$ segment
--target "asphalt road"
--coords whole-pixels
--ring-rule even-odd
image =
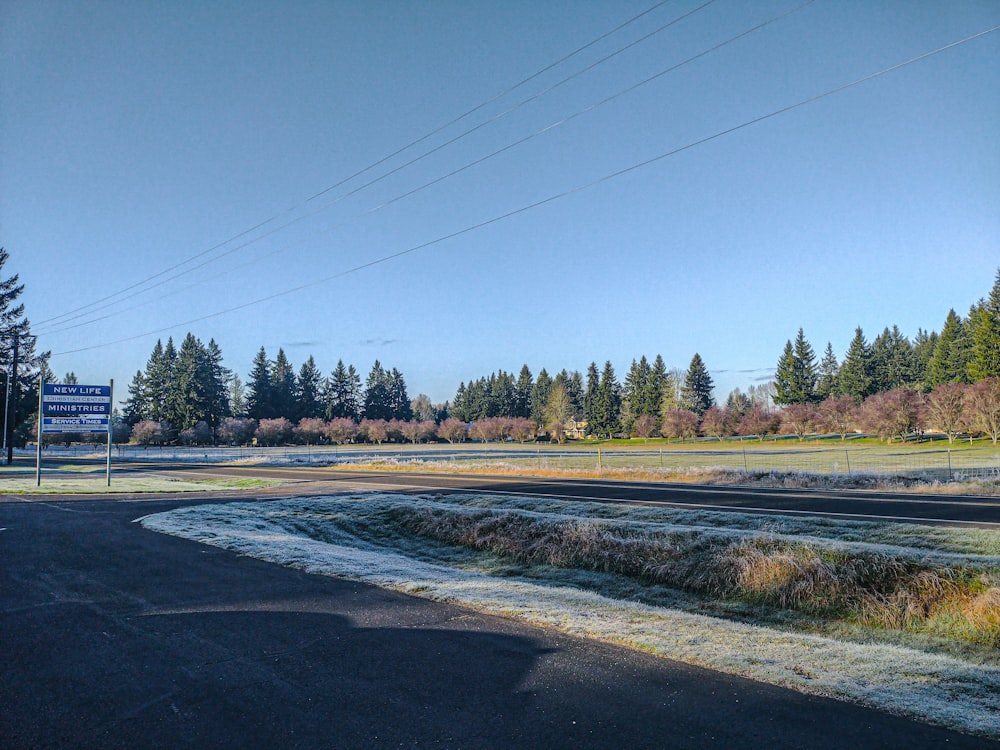
[[[4,666],[0,674],[0,745],[5,748],[268,747],[295,748],[754,748],[984,748],[998,745],[842,702],[817,698],[595,642],[335,578],[312,575],[145,530],[132,520],[148,513],[215,499],[189,497],[142,500],[36,498],[0,501],[0,623]]]
[[[761,512],[846,518],[887,520],[1000,528],[1000,497],[952,496],[931,494],[755,488],[583,479],[556,479],[455,474],[356,471],[328,467],[248,465],[230,466],[216,464],[156,463],[152,464],[123,464],[114,471],[152,471],[212,476],[273,478],[296,482],[302,494],[327,491],[328,485],[338,489],[399,491],[457,491],[472,490],[582,500],[614,501],[749,512]]]

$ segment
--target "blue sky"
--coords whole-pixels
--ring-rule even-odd
[[[950,307],[962,313],[992,286],[1000,251],[1000,30],[690,148],[682,148],[1000,24],[996,2],[831,2],[696,0],[629,2],[24,2],[0,0],[0,242],[12,255],[5,271],[20,273],[29,316],[58,376],[72,369],[83,382],[127,384],[160,337],[217,339],[228,365],[244,377],[260,345],[273,357],[281,346],[297,368],[310,353],[326,373],[342,358],[366,374],[375,358],[404,372],[411,393],[449,400],[458,384],[499,369],[579,369],[610,358],[622,378],[632,358],[662,354],[669,367],[685,368],[697,350],[714,373],[718,397],[768,376],[786,342],[801,326],[819,354],[829,340],[841,358],[858,324],[870,338],[895,323],[911,338],[919,328],[939,330]],[[789,10],[775,22],[639,86],[644,81]],[[56,318],[132,286],[103,309]],[[642,17],[550,69],[544,69],[648,10]],[[545,204],[491,221],[557,195]]]

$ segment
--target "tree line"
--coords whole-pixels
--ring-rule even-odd
[[[553,376],[543,367],[535,377],[526,364],[516,374],[502,370],[460,384],[451,403],[433,404],[423,393],[411,401],[403,373],[376,360],[364,382],[356,368],[342,361],[325,377],[311,355],[296,372],[282,348],[272,360],[261,346],[246,381],[224,366],[220,347],[187,334],[178,348],[171,339],[156,342],[144,369],[137,371],[128,388],[128,398],[116,423],[116,438],[131,433],[135,442],[258,442],[383,440],[533,439],[543,435],[562,440],[566,435],[668,437],[793,434],[866,430],[884,437],[933,427],[953,437],[955,424],[965,432],[992,435],[987,412],[993,379],[1000,378],[1000,269],[991,292],[963,317],[950,310],[939,333],[919,331],[911,342],[894,324],[869,343],[859,326],[841,362],[829,342],[820,361],[801,328],[785,345],[771,382],[731,391],[723,404],[715,404],[713,380],[700,354],[694,354],[687,369],[669,369],[661,356],[635,358],[622,381],[609,360],[600,368],[592,361],[585,373],[563,369]],[[15,303],[23,288],[15,276],[0,280],[0,386],[5,386],[17,350],[17,377],[10,382],[14,442],[21,444],[34,437],[38,384],[57,380],[48,366],[48,353],[37,353],[23,306]],[[0,247],[0,272],[9,255]],[[64,382],[75,382],[75,375],[68,373]]]

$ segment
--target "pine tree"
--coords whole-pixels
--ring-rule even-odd
[[[795,403],[796,384],[795,380],[796,366],[794,352],[791,340],[786,340],[786,344],[777,364],[774,378],[775,388],[775,401],[780,404],[788,404]]]
[[[361,405],[360,394],[361,384],[360,379],[353,365],[347,368],[341,358],[337,364],[335,369],[329,378],[325,396],[326,411],[325,415],[328,420],[344,418],[360,421],[360,413]]]
[[[280,347],[272,365],[271,376],[271,392],[272,410],[277,418],[284,417],[295,421],[297,414],[296,394],[297,386],[294,370],[283,350]]]
[[[231,415],[236,418],[245,418],[247,415],[247,407],[245,387],[241,379],[238,374],[234,373],[231,378],[228,387],[230,411]]]
[[[685,379],[682,394],[685,407],[700,417],[715,403],[712,394],[714,384],[700,355],[696,352],[691,361]]]
[[[257,420],[273,418],[277,416],[273,410],[272,383],[271,377],[272,367],[263,345],[255,356],[249,376],[247,400],[247,414],[249,418]]]
[[[635,422],[643,413],[643,404],[651,372],[651,368],[646,357],[642,356],[638,362],[633,359],[623,386],[623,398],[624,412],[623,427],[626,432],[631,432]]]
[[[913,344],[913,377],[915,382],[922,384],[922,389],[926,391],[930,389],[927,381],[929,364],[933,354],[939,335],[935,332],[928,333],[922,329],[918,329]]]
[[[872,393],[871,360],[871,351],[866,341],[861,326],[856,331],[840,369],[838,377],[837,390],[842,395],[848,395],[854,398],[856,402],[860,403]]]
[[[538,426],[543,426],[544,420],[544,411],[553,383],[551,378],[544,367],[542,368],[533,386],[531,396],[530,417]]]
[[[171,382],[173,375],[173,362],[175,356],[168,357],[161,341],[158,339],[147,362],[144,375],[145,387],[144,401],[145,413],[145,418],[157,422],[168,421],[171,409],[169,401],[169,394]],[[169,342],[169,350],[173,352],[172,338]]]
[[[389,375],[386,382],[389,399],[391,415],[390,419],[396,419],[402,421],[410,421],[413,416],[411,404],[404,378],[401,372],[394,367]]]
[[[914,383],[914,359],[912,345],[895,324],[891,330],[887,327],[872,345],[872,368],[873,390],[879,392],[910,385]]]
[[[602,373],[595,400],[595,416],[594,423],[590,425],[593,434],[611,437],[621,431],[622,391],[621,387],[617,380],[614,369],[610,361],[606,361]]]
[[[662,356],[658,354],[653,363],[641,400],[641,413],[659,420],[660,410],[664,395],[667,373],[665,363]]]
[[[586,388],[583,401],[584,409],[584,416],[588,423],[588,430],[593,432],[594,417],[600,380],[600,374],[597,368],[596,363],[592,361],[588,367],[587,372]]]
[[[301,366],[297,381],[298,385],[297,396],[297,421],[306,418],[320,418],[325,411],[321,400],[322,376],[311,354]]]
[[[521,369],[517,380],[515,384],[514,395],[514,417],[529,418],[531,414],[531,395],[534,382],[533,376],[526,363]]]
[[[172,405],[169,421],[178,431],[194,428],[198,422],[210,420],[213,397],[213,387],[212,372],[207,352],[199,340],[189,332],[181,344],[173,371],[169,401]]]
[[[147,419],[146,392],[147,391],[145,377],[140,369],[135,374],[128,388],[129,396],[124,405],[123,421],[131,427],[141,421]]]
[[[393,418],[393,411],[389,387],[389,377],[378,360],[376,359],[366,381],[364,400],[364,418],[371,420],[389,420]]]
[[[970,317],[970,352],[968,368],[969,379],[974,382],[987,378],[1000,376],[1000,270],[998,270],[989,297],[977,306],[977,312],[974,318]]]
[[[943,383],[964,383],[968,381],[969,363],[966,326],[962,319],[951,308],[947,316],[935,346],[933,354],[928,364],[926,380],[931,387]]]
[[[833,349],[832,343],[828,342],[824,355],[820,363],[819,367],[815,393],[817,401],[822,401],[834,394],[839,367],[839,364]]]
[[[205,348],[210,376],[209,414],[206,420],[212,431],[213,441],[215,438],[217,429],[224,419],[233,414],[231,407],[229,385],[233,375],[232,371],[223,365],[223,356],[220,348],[213,337]]]

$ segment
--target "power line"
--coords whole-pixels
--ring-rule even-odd
[[[275,249],[241,266],[246,267],[263,259],[286,251],[319,236],[343,227],[355,220],[372,214],[525,143],[659,79],[664,76],[770,25],[812,4],[816,0],[807,0],[802,4],[774,16],[617,92],[549,124],[486,155],[473,160],[457,168],[350,217],[324,227],[292,244]],[[228,250],[221,255],[188,269],[169,280],[176,279],[257,242],[295,223],[323,211],[331,203],[312,213],[275,228],[267,233]],[[443,148],[488,123],[487,121],[383,175],[337,198],[334,203],[365,188]],[[45,331],[49,333],[59,333],[92,324],[156,301],[152,300],[77,324]],[[638,41],[642,41],[715,2],[710,1],[662,26]],[[151,290],[158,284],[92,311],[108,308]],[[585,71],[607,60],[636,43],[635,42],[590,66]],[[577,73],[550,87],[546,92],[576,77]],[[516,106],[522,105],[541,95],[540,92]]]
[[[395,151],[316,193],[305,200],[285,210],[285,215],[298,210],[318,198],[362,175],[463,120],[492,103],[506,96],[549,71],[618,32],[671,1],[661,0],[650,7],[507,88],[456,117],[413,140]],[[109,295],[56,316],[36,322],[36,329],[74,315],[133,290],[207,255],[277,220],[283,214],[279,213],[205,250]],[[183,274],[173,277],[136,293],[148,291]],[[218,256],[215,260],[225,257],[228,252]],[[295,222],[291,222],[278,229],[284,228]],[[106,309],[106,305],[98,309]]]
[[[300,285],[245,303],[212,313],[132,336],[56,353],[51,356],[60,356],[127,342],[168,331],[176,327],[189,325],[241,310],[341,278],[354,273],[401,258],[427,248],[503,221],[650,166],[668,158],[829,97],[979,38],[1000,30],[998,25],[827,90],[823,92],[717,132],[606,175],[494,217],[411,247]]]

